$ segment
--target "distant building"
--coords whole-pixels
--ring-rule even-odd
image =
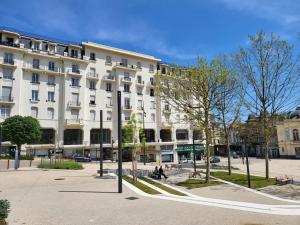
[[[300,127],[300,107],[297,107],[295,111],[291,113],[290,112],[289,118],[281,122],[278,122],[277,126],[278,142],[279,147],[280,151],[280,156],[283,158],[296,158],[300,159],[300,139],[299,135]]]

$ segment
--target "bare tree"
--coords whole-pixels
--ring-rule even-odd
[[[244,78],[245,85],[243,90],[245,94],[244,102],[248,110],[258,114],[261,121],[262,127],[261,127],[264,139],[264,149],[266,168],[265,178],[269,179],[269,161],[268,154],[270,137],[274,126],[273,121],[274,121],[273,117],[287,106],[291,102],[295,101],[296,93],[295,95],[296,87],[299,87],[299,71],[296,71],[298,62],[292,53],[293,47],[287,42],[281,39],[273,34],[267,35],[263,32],[259,32],[256,36],[249,36],[249,46],[240,48],[239,53],[235,55],[235,65]]]
[[[229,64],[227,58],[223,55],[218,58],[219,61],[218,66],[218,71],[222,76],[222,80],[220,81],[218,98],[218,102],[216,110],[219,120],[223,127],[224,137],[226,145],[228,162],[228,174],[231,175],[231,169],[230,146],[230,140],[229,136],[230,134],[230,130],[233,124],[239,119],[242,99],[243,94],[241,90],[242,90],[240,81],[240,77],[235,72]]]
[[[206,182],[209,182],[210,174],[210,155],[209,148],[211,141],[211,120],[213,112],[217,104],[218,96],[218,89],[222,74],[217,73],[218,61],[213,59],[211,62],[207,62],[204,58],[199,58],[196,66],[184,68],[180,67],[172,67],[170,74],[157,74],[157,85],[156,90],[159,96],[165,101],[172,106],[179,109],[181,112],[185,113],[192,125],[196,128],[204,131],[204,141],[205,139],[207,165],[206,170]]]

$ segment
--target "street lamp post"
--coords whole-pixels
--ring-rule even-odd
[[[145,123],[144,119],[146,116],[146,114],[144,110],[144,106],[142,107],[143,115],[143,131],[145,136]],[[143,140],[143,152],[144,158],[143,162],[144,160],[144,165],[146,165],[146,153],[145,144]]]
[[[103,175],[103,112],[104,111],[100,110],[100,177],[104,176]]]
[[[121,109],[121,91],[118,91],[117,96],[117,100],[118,124],[118,192],[121,193],[122,193],[122,133],[121,126],[122,128]]]
[[[195,146],[195,139],[194,130],[193,133],[192,138],[193,152],[193,156],[194,168],[194,172],[196,172],[196,161]]]

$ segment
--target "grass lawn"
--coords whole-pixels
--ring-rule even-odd
[[[205,183],[205,180],[193,179],[188,179],[188,180],[181,182],[180,182],[175,185],[186,187],[187,189],[200,188],[205,187],[218,185],[222,184],[224,184],[218,181],[210,181],[209,183]]]
[[[156,194],[162,194],[157,191],[145,185],[138,181],[136,182],[133,181],[133,178],[127,176],[123,176],[123,179],[136,187],[145,192],[149,194],[155,195]]]
[[[228,166],[215,164],[209,164],[211,165],[211,169],[227,170],[228,170]],[[202,169],[206,169],[206,165],[197,165],[197,168]],[[234,170],[239,170],[239,168],[231,166],[231,169]]]
[[[145,177],[141,177],[138,179],[140,179],[159,188],[169,193],[180,196],[185,196],[187,195],[174,189],[168,187],[162,184],[156,182],[152,180]]]
[[[241,174],[233,173],[230,175],[229,176],[227,172],[211,172],[211,175],[218,178],[234,183],[243,186],[248,187],[247,179],[247,175],[245,174]],[[251,182],[251,188],[255,189],[265,187],[267,186],[276,184],[276,182],[275,178],[269,178],[269,180],[267,180],[263,177],[257,176],[250,176]]]
[[[46,162],[40,163],[38,166],[38,168],[49,169],[62,169],[75,170],[79,170],[83,169],[82,165],[76,162],[72,161],[59,161],[54,163]]]

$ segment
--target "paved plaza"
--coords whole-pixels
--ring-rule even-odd
[[[18,171],[0,172],[0,198],[8,199],[11,203],[12,210],[8,219],[10,225],[84,225],[93,224],[140,225],[171,224],[169,225],[184,224],[190,225],[197,224],[202,224],[212,225],[216,224],[229,225],[244,225],[249,224],[272,225],[279,224],[300,225],[300,216],[292,216],[274,215],[237,210],[203,205],[199,205],[173,201],[149,198],[138,194],[123,185],[124,192],[121,194],[116,193],[117,189],[117,181],[114,179],[100,179],[96,177],[96,171],[98,168],[98,164],[93,163],[91,164],[85,164],[85,169],[80,171],[54,170],[42,170],[34,168],[28,168]],[[272,199],[225,185],[220,186],[189,190],[192,193],[200,196],[273,205],[291,205],[291,203]],[[105,168],[113,168],[116,164],[105,164]],[[127,197],[135,197],[132,201]],[[150,169],[153,165],[147,165]],[[124,164],[125,168],[130,165]]]

